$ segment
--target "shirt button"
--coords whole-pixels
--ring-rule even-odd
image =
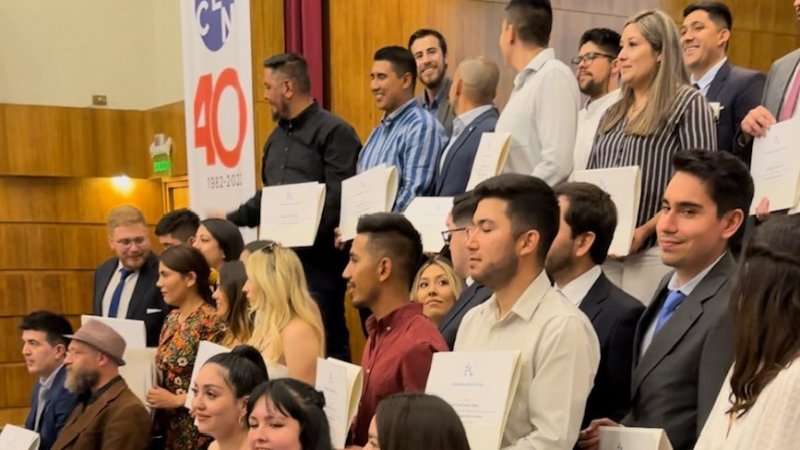
[[[368,375],[371,371],[371,369],[367,369],[367,370]]]
[[[281,169],[285,169],[285,165],[281,165]]]
[[[283,150],[286,152],[288,152],[288,147],[287,147]]]
[[[391,331],[391,327],[389,326],[387,326],[386,330],[389,331]]]

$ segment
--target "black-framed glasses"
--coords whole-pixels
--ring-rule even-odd
[[[446,245],[449,245],[451,241],[452,237],[452,233],[459,231],[464,231],[468,228],[466,227],[460,227],[462,228],[458,228],[446,230],[441,232],[441,234]]]
[[[583,55],[576,56],[571,59],[571,63],[576,66],[580,65],[584,61],[589,65],[591,65],[595,59],[600,57],[604,57],[608,58],[613,61],[616,57],[608,54],[596,52],[590,52]]]

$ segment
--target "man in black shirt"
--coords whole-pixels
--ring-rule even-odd
[[[313,246],[294,249],[302,262],[312,295],[319,305],[325,327],[327,355],[349,361],[349,336],[344,317],[345,282],[340,276],[347,263],[347,254],[334,247],[334,228],[339,224],[341,189],[341,182],[354,175],[361,143],[353,128],[343,120],[318,106],[310,94],[310,78],[305,58],[296,54],[282,54],[271,57],[264,62],[264,98],[270,105],[273,117],[279,123],[264,145],[262,164],[262,181],[264,186],[269,186],[307,182],[322,182],[326,184],[326,198],[316,240]],[[227,215],[227,219],[240,226],[258,227],[260,220],[261,190],[255,196]]]

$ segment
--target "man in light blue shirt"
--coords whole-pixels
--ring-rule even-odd
[[[433,181],[436,160],[447,139],[444,129],[434,116],[420,107],[414,97],[417,67],[413,56],[409,50],[398,46],[390,46],[379,49],[375,54],[373,66],[370,75],[370,88],[375,98],[377,107],[385,113],[380,123],[371,133],[359,157],[357,168],[359,173],[383,164],[387,166],[395,166],[398,172],[399,186],[393,212],[403,212],[413,198],[428,191]]]

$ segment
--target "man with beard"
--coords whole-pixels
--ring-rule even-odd
[[[520,376],[518,385],[512,397],[508,419],[503,434],[501,448],[570,450],[577,438],[587,399],[592,386],[600,357],[598,339],[587,317],[553,289],[544,270],[545,257],[558,230],[559,220],[559,207],[553,191],[544,181],[528,175],[505,174],[483,181],[473,190],[478,202],[471,226],[467,229],[470,273],[475,282],[491,287],[495,294],[486,302],[467,313],[459,329],[455,345],[455,351],[481,351],[520,350]]]
[[[111,449],[116,450],[143,450],[148,448],[150,432],[150,416],[142,403],[129,388],[119,374],[119,366],[125,365],[123,358],[126,344],[122,337],[110,327],[97,320],[89,320],[73,335],[64,336],[71,339],[65,363],[67,369],[66,388],[78,396],[78,402],[68,418],[52,449],[61,450]]]
[[[571,62],[576,66],[576,75],[580,92],[588,97],[588,101],[578,113],[578,119],[576,139],[573,154],[574,170],[582,170],[586,168],[600,119],[608,108],[619,100],[621,92],[618,88],[619,76],[619,64],[616,59],[620,49],[620,35],[615,31],[604,28],[595,28],[587,31],[581,36],[578,56],[574,57]]]
[[[573,182],[562,184],[556,187],[561,218],[558,232],[548,253],[544,268],[554,282],[554,287],[571,303],[577,306],[590,320],[598,336],[601,352],[600,363],[586,407],[582,427],[587,426],[591,420],[606,417],[619,421],[628,412],[630,405],[630,387],[634,334],[638,320],[644,310],[643,304],[614,285],[603,273],[600,266],[606,259],[617,223],[616,208],[608,193],[593,184]]]
[[[424,87],[423,92],[416,98],[419,104],[434,115],[443,126],[449,137],[452,133],[455,114],[448,97],[452,80],[446,76],[447,64],[447,44],[445,38],[440,32],[430,29],[419,29],[409,37],[408,48],[413,55],[417,65],[417,75]]]
[[[403,215],[391,213],[375,213],[360,218],[350,252],[350,261],[342,275],[348,282],[348,290],[352,296],[353,305],[359,308],[368,308],[372,313],[366,324],[368,335],[362,359],[364,382],[357,414],[351,428],[349,443],[361,446],[367,444],[369,424],[380,401],[394,394],[404,392],[424,392],[434,353],[449,350],[437,329],[422,313],[421,304],[409,302],[411,285],[422,258],[422,245],[420,235]]]
[[[263,187],[308,182],[326,183],[326,198],[314,246],[294,249],[302,262],[312,296],[318,303],[324,323],[328,355],[346,361],[350,360],[349,336],[345,321],[343,300],[345,285],[340,275],[347,261],[347,254],[334,246],[334,231],[339,222],[341,194],[341,182],[355,174],[356,163],[361,146],[360,141],[353,128],[340,118],[321,108],[311,96],[311,83],[306,60],[299,54],[279,54],[264,61],[264,98],[269,104],[277,126],[264,145],[262,164],[262,177]],[[261,190],[236,210],[227,214],[227,219],[239,226],[255,227],[259,225],[261,216]]]
[[[101,264],[95,271],[94,284],[93,315],[145,321],[148,347],[157,347],[160,332],[166,315],[169,311],[156,284],[158,277],[158,258],[152,253],[147,224],[141,211],[133,206],[123,205],[111,210],[108,217],[108,234],[109,244],[115,256]]]

